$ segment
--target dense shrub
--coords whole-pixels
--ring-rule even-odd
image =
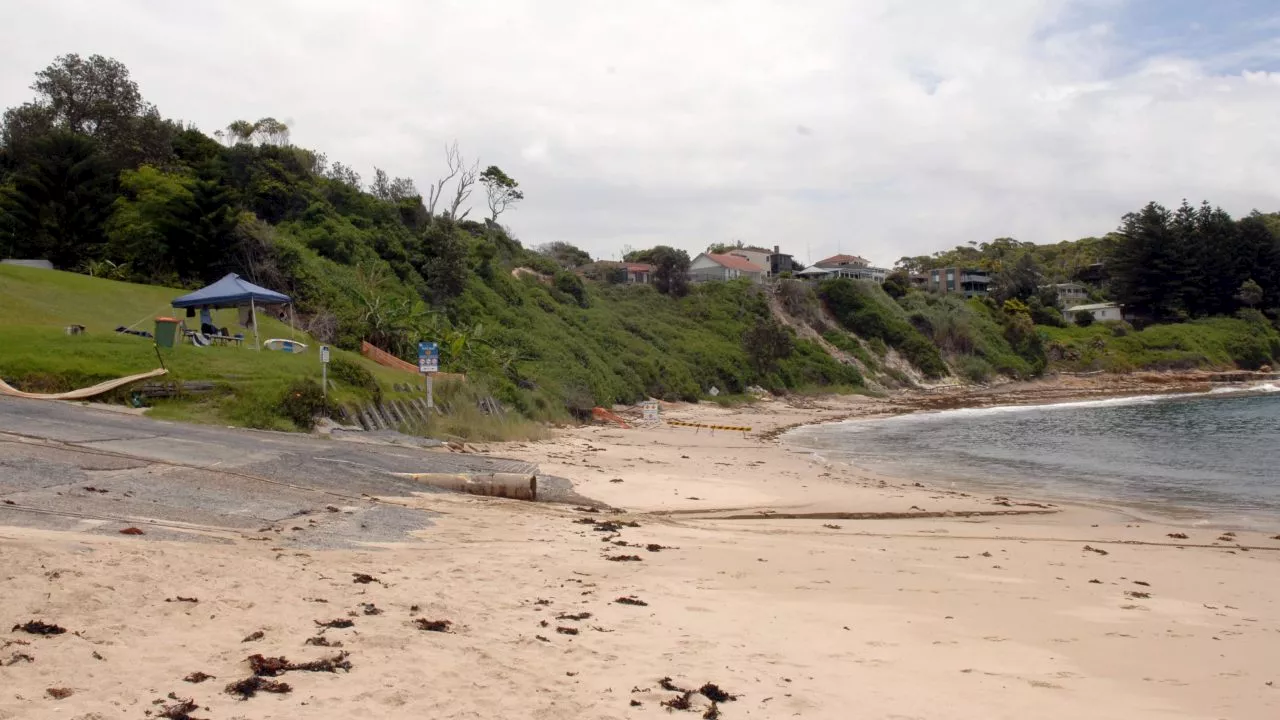
[[[304,379],[295,382],[286,388],[279,401],[278,408],[281,415],[293,422],[298,429],[308,431],[314,428],[315,420],[318,416],[327,416],[330,410],[329,405],[319,384],[311,379]]]
[[[836,318],[845,327],[864,338],[879,340],[896,349],[927,377],[937,378],[948,375],[948,370],[937,347],[909,322],[905,312],[875,282],[839,279],[824,281],[819,288],[819,295]]]

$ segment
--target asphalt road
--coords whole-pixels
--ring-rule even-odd
[[[536,472],[536,466],[519,461],[393,445],[369,444],[281,433],[175,423],[64,403],[0,397],[0,524],[112,534],[132,525],[144,530],[145,537],[227,543],[229,533],[268,534],[277,542],[309,547],[341,547],[355,543],[405,540],[407,532],[429,526],[431,513],[371,500],[433,490],[391,473],[458,472]]]

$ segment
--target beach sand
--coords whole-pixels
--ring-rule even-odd
[[[1266,534],[1177,527],[1096,508],[1050,506],[1036,498],[999,501],[978,491],[930,488],[825,461],[769,438],[770,429],[886,410],[879,401],[851,398],[807,402],[804,408],[772,400],[740,409],[682,405],[662,409],[667,419],[752,427],[752,433],[674,427],[574,427],[545,442],[489,446],[481,450],[539,463],[544,473],[572,479],[578,492],[618,511],[437,494],[397,499],[441,514],[412,541],[346,550],[300,550],[277,542],[278,533],[207,533],[197,542],[0,527],[0,718],[145,718],[192,697],[201,718],[699,718],[1139,718],[1280,718],[1280,542]],[[252,674],[246,659],[255,653],[301,663],[345,653],[351,669],[332,672],[289,671],[275,678],[293,691],[240,699],[223,688]],[[695,690],[710,682],[737,698],[716,703],[695,692],[686,711],[660,705],[684,697],[667,686]],[[32,620],[56,623],[68,632],[44,637],[8,627]],[[447,632],[420,630],[417,620],[448,620]],[[936,513],[1047,512],[1051,514],[940,516]],[[215,676],[198,684],[183,679],[196,671]],[[320,628],[331,620],[351,620],[351,628]]]

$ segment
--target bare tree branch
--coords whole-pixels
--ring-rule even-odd
[[[450,207],[449,216],[456,221],[461,221],[470,212],[470,208],[459,218],[458,209],[470,196],[479,174],[479,159],[471,167],[462,169],[458,178],[455,195]]]
[[[436,207],[442,196],[445,185],[460,172],[464,164],[461,157],[456,140],[451,144],[446,146],[445,151],[447,165],[450,172],[428,188],[428,200],[426,206],[429,218],[434,217]]]

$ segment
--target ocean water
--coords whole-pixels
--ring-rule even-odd
[[[1192,395],[1137,397],[1052,405],[965,409],[804,427],[787,434],[787,443],[812,450],[822,460],[837,461],[906,478],[1025,497],[1083,501],[1130,508],[1149,515],[1265,529],[1280,529],[1280,384],[1267,384]]]

